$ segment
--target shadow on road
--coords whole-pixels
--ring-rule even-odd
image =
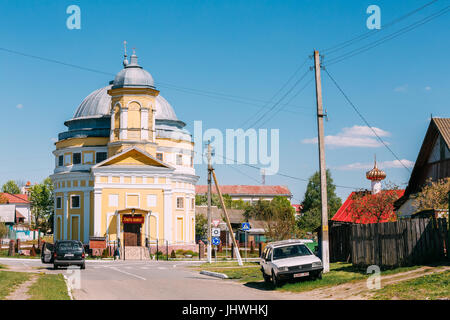
[[[261,281],[255,282],[257,281],[252,281],[254,282],[248,282],[243,285],[250,288],[261,290],[264,291],[272,291],[274,290],[274,286],[272,284]]]

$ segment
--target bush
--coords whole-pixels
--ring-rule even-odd
[[[176,254],[174,250],[172,250],[170,256],[170,258],[176,258]]]
[[[108,258],[109,256],[109,252],[108,248],[107,248],[103,250],[102,254],[102,258]]]
[[[186,252],[182,249],[178,249],[178,251],[177,249],[175,253],[178,255],[184,255],[185,253]]]
[[[186,252],[185,250],[183,254],[185,255],[189,255],[193,256],[194,254],[195,253],[191,250],[186,250]]]

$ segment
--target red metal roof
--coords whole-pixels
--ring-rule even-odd
[[[364,221],[356,220],[354,222],[353,215],[351,208],[351,204],[353,203],[353,196],[357,193],[353,192],[352,192],[343,204],[332,218],[331,220],[335,221],[344,222],[349,222],[366,224],[369,223],[375,223],[376,221],[375,219],[371,220]],[[399,198],[404,194],[405,190],[392,190],[390,191],[396,192]],[[387,219],[386,219],[379,221],[382,222],[387,222]],[[371,194],[369,194],[365,196],[371,196]]]
[[[272,186],[268,185],[221,185],[220,188],[222,194],[235,195],[257,195],[261,196],[266,195],[280,195],[291,196],[292,194],[287,186],[273,185]],[[207,194],[207,185],[196,185],[196,194]],[[214,185],[211,192],[216,193],[216,189]]]
[[[16,194],[4,193],[0,193],[0,197],[5,197],[3,198],[7,199],[8,203],[12,204],[17,203],[29,203],[28,196],[25,194]]]

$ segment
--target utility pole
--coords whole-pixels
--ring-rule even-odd
[[[211,263],[212,261],[211,243],[212,239],[211,234],[211,184],[211,173],[212,169],[211,160],[211,144],[209,140],[207,146],[208,148],[207,152],[208,166],[207,170],[208,172],[208,176],[207,181],[208,185],[207,202],[207,215],[208,219],[207,228],[207,236],[208,240],[207,249],[207,259],[208,263]]]
[[[317,112],[318,136],[319,158],[320,177],[321,201],[322,222],[322,226],[321,230],[322,234],[321,241],[321,249],[323,268],[323,273],[329,272],[330,269],[329,264],[329,247],[328,224],[327,192],[326,168],[325,159],[324,131],[323,118],[326,115],[323,113],[322,96],[322,92],[320,70],[321,68],[319,52],[314,49],[314,58],[315,78],[316,90]]]
[[[216,175],[214,170],[212,168],[212,173],[217,192],[223,209],[228,229],[231,235],[232,241],[234,248],[235,253],[238,263],[239,266],[243,266],[243,264],[234,234],[231,225],[229,217],[227,211],[219,185],[217,179]]]

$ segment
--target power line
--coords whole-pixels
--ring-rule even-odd
[[[263,107],[252,116],[242,123],[240,127],[244,127],[247,123],[263,111],[263,108],[268,107],[269,104],[277,97],[291,81],[303,67],[308,61],[308,56],[303,62],[294,72],[291,76],[282,86],[271,98]]]
[[[300,88],[298,92],[294,95],[291,98],[287,104],[288,104],[294,99],[307,87],[312,83],[313,78],[312,78],[301,88]],[[258,126],[261,127],[265,124],[270,120],[274,118],[280,111],[285,111],[283,107],[281,107],[269,118]]]
[[[400,159],[393,151],[384,141],[377,133],[361,113],[358,109],[349,98],[347,95],[328,71],[327,68],[323,68],[326,73],[330,78],[334,84],[342,94],[358,115],[365,123],[371,130],[378,139],[390,152],[401,164],[404,168],[410,172],[412,171],[400,160]]]
[[[297,86],[307,75],[310,70],[308,69],[293,85],[276,103],[261,116],[249,126],[248,127],[247,129],[253,127],[270,112],[280,104]]]
[[[361,47],[352,50],[346,53],[334,58],[330,59],[326,65],[329,66],[347,59],[356,55],[360,54],[380,45],[401,35],[417,28],[422,25],[427,23],[445,14],[450,11],[450,6],[445,7],[445,8],[411,24],[393,33]]]
[[[252,105],[264,108],[260,103],[253,103],[258,102],[268,104],[272,102],[263,100],[233,95],[222,93],[203,90],[179,86],[163,82],[155,81],[155,83],[159,86],[175,90],[180,92],[203,96],[217,99],[230,101],[245,104]],[[0,51],[35,59],[47,62],[61,65],[81,70],[110,76],[115,77],[114,73],[107,72],[100,70],[81,66],[76,64],[68,63],[58,60],[39,56],[13,50],[6,48],[0,47]],[[284,111],[301,114],[300,112],[288,109],[284,109]],[[306,109],[308,107],[295,106],[291,106],[297,108],[302,108]],[[283,104],[283,106],[288,106],[287,104]]]
[[[374,29],[359,35],[349,40],[345,41],[323,50],[321,50],[322,53],[331,54],[352,45],[353,44],[367,38],[380,32],[390,27],[412,15],[424,9],[439,0],[433,0],[414,10],[409,12],[406,14],[388,23],[381,26],[381,29]]]
[[[224,159],[225,160],[227,160],[235,162],[237,164],[244,165],[251,168],[259,170],[263,169],[263,168],[253,165],[238,161],[234,159],[230,159],[224,156],[219,154],[215,154],[214,156],[218,156]],[[278,172],[273,175],[276,175],[300,181],[309,182],[309,179],[302,178],[293,176],[283,173]],[[348,186],[336,185],[334,186],[341,188],[345,188],[355,190],[359,189],[361,188],[352,187]]]

